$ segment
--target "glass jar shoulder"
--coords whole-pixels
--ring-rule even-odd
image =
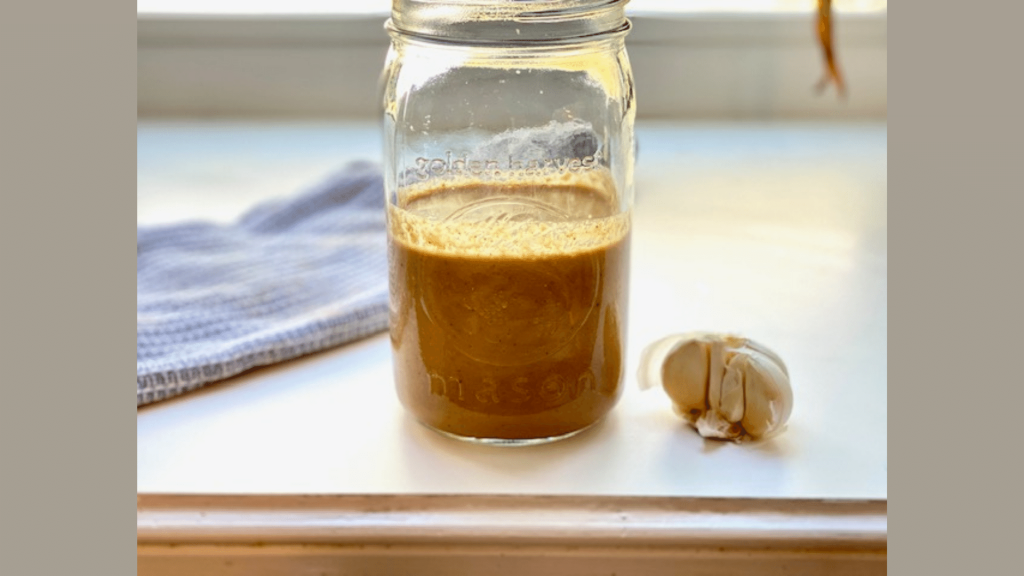
[[[489,91],[500,99],[502,93],[514,94],[519,97],[557,93],[567,88],[577,92],[582,91],[615,100],[621,100],[629,97],[632,80],[628,57],[621,40],[609,40],[571,46],[531,47],[468,46],[396,39],[392,43],[385,69],[385,99],[394,102],[409,94],[423,93],[459,92],[472,85]]]

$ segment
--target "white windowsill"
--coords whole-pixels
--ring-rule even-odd
[[[138,542],[140,574],[278,574],[308,570],[336,574],[339,566],[369,574],[401,573],[413,563],[418,574],[444,574],[469,565],[493,573],[564,574],[569,569],[652,575],[674,574],[682,563],[706,574],[885,574],[887,480],[886,130],[884,122],[640,123],[626,385],[621,403],[602,424],[568,441],[525,449],[486,448],[446,439],[411,421],[392,392],[389,341],[385,334],[276,366],[259,369],[196,392],[139,409],[137,427]],[[142,122],[138,133],[138,220],[141,226],[197,218],[227,223],[260,200],[295,193],[351,160],[377,157],[380,138],[375,122]],[[641,347],[666,333],[703,328],[739,331],[768,343],[785,358],[793,378],[795,407],[788,431],[765,445],[740,446],[703,440],[681,422],[659,391],[637,391],[635,377]]]
[[[140,408],[137,423],[138,550],[140,574],[264,574],[337,572],[447,574],[458,568],[494,573],[552,575],[584,570],[655,576],[675,574],[681,564],[706,574],[885,574],[887,530],[886,127],[877,122],[735,123],[639,123],[626,394],[606,421],[572,440],[525,449],[486,448],[446,439],[410,421],[393,394],[388,338],[385,334],[273,367],[259,369],[193,393]],[[380,130],[374,121],[342,122],[140,122],[138,133],[138,219],[141,226],[195,218],[228,223],[259,200],[299,192],[351,160],[378,157]],[[794,379],[795,410],[787,432],[765,445],[738,446],[702,440],[675,416],[661,392],[636,390],[635,374],[642,345],[667,333],[702,328],[735,330],[765,341],[785,358]]]

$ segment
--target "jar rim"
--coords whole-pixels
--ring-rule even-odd
[[[393,0],[391,17],[385,27],[392,34],[413,36],[442,42],[480,44],[555,44],[580,42],[611,35],[624,35],[631,29],[624,10],[628,0]]]

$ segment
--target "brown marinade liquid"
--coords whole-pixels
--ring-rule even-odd
[[[624,366],[629,240],[628,215],[620,215],[608,195],[590,187],[570,185],[508,186],[480,185],[430,191],[389,209],[391,331],[397,392],[404,406],[425,425],[460,436],[491,439],[531,439],[555,437],[582,429],[601,419],[619,399]]]

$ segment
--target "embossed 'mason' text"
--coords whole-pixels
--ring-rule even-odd
[[[443,397],[460,404],[487,405],[525,405],[529,403],[547,406],[560,405],[574,400],[587,392],[598,392],[596,378],[592,370],[588,369],[575,379],[567,378],[557,374],[552,374],[540,380],[534,380],[523,376],[507,381],[500,381],[486,377],[476,383],[467,383],[455,377],[446,378],[434,373],[428,375],[430,395]]]

